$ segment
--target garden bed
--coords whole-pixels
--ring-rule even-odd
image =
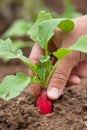
[[[54,105],[53,112],[53,113],[45,115],[42,115],[40,114],[35,106],[35,98],[31,95],[30,94],[30,90],[29,85],[20,96],[14,99],[7,102],[6,102],[1,99],[0,100],[0,130],[42,130],[87,130],[87,79],[83,79],[85,80],[82,80],[82,84],[79,86],[78,87],[74,86],[70,88],[67,88],[58,100],[54,102],[53,107]],[[19,71],[20,71],[24,72],[28,74],[28,70],[26,70],[25,66],[23,66],[20,62],[16,62],[14,61],[7,64],[5,64],[2,62],[1,61],[0,70],[0,81],[5,75],[10,74],[14,74]],[[13,73],[12,71],[13,69]]]

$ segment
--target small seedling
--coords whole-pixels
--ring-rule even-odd
[[[12,48],[15,50],[20,49],[18,48],[31,47],[33,46],[33,42],[29,41],[31,40],[25,40],[27,41],[23,40],[23,37],[28,38],[28,36],[27,32],[32,24],[31,22],[28,23],[22,19],[17,19],[19,20],[15,20],[10,26],[2,35],[1,37],[4,39],[8,38],[8,37],[12,39]],[[5,58],[3,58],[4,62],[8,62],[9,61]]]
[[[69,32],[74,28],[74,24],[72,20],[63,18],[52,18],[50,14],[44,11],[41,11],[38,16],[36,21],[31,27],[28,31],[28,34],[33,41],[38,43],[45,53],[39,57],[40,63],[38,64],[32,64],[30,60],[24,56],[21,50],[20,49],[16,50],[15,51],[12,47],[12,43],[10,39],[4,40],[0,40],[0,57],[2,58],[6,58],[9,60],[14,59],[16,58],[21,60],[26,66],[29,69],[33,72],[33,76],[29,76],[24,74],[25,73],[20,72],[15,75],[9,75],[5,77],[0,85],[0,98],[2,98],[4,100],[9,100],[16,97],[17,96],[22,92],[24,88],[30,84],[35,83],[33,84],[38,84],[41,86],[42,90],[42,91],[39,97],[37,98],[36,105],[39,108],[40,112],[40,113],[45,114],[52,112],[52,103],[48,98],[46,94],[46,90],[51,76],[55,68],[62,58],[66,55],[72,51],[77,50],[75,51],[87,52],[87,35],[80,37],[78,41],[67,49],[63,48],[58,49],[56,52],[53,52],[53,55],[58,59],[54,65],[51,64],[50,58],[50,54],[51,54],[48,48],[49,41],[52,37],[54,34],[55,27],[61,29],[64,33],[68,33]]]

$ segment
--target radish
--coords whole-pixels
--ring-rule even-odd
[[[52,105],[52,101],[48,99],[46,91],[42,91],[40,95],[38,97],[36,101],[36,106],[41,114],[46,114],[51,113],[53,109]]]

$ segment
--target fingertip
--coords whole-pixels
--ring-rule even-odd
[[[39,84],[34,84],[34,83],[30,85],[32,92],[32,93],[34,96],[38,96],[40,94],[41,90],[41,88]]]
[[[54,87],[47,90],[47,95],[49,98],[49,99],[53,100],[57,100],[59,98],[60,94],[60,92],[58,88]]]

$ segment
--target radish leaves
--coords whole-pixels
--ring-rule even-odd
[[[44,89],[46,89],[49,81],[54,70],[57,64],[54,64],[54,66],[51,62],[51,58],[50,54],[51,54],[48,48],[48,45],[50,40],[54,34],[54,30],[57,28],[61,29],[64,33],[70,32],[74,27],[74,24],[72,20],[63,18],[60,19],[60,18],[53,19],[50,14],[44,11],[41,11],[39,14],[37,19],[35,23],[29,28],[28,33],[31,39],[35,42],[37,42],[44,51],[44,56],[42,55],[40,55],[39,59],[40,63],[36,64],[32,64],[30,60],[26,57],[23,54],[22,50],[20,49],[14,49],[12,45],[12,41],[10,39],[4,40],[0,40],[0,57],[2,58],[6,58],[9,60],[14,59],[16,58],[20,60],[33,72],[34,76],[30,77],[22,73],[18,73],[15,75],[6,76],[0,85],[0,97],[5,100],[8,100],[15,97],[19,95],[28,84],[33,83],[38,83]],[[72,51],[77,50],[75,51],[87,52],[87,35],[81,37],[77,42],[68,48],[61,48],[59,49],[55,52],[53,52],[54,56],[58,58],[58,60],[60,60],[65,56]]]
[[[17,75],[13,75],[7,76],[5,77],[0,85],[0,98],[5,99],[3,100],[8,100],[15,97],[19,95],[23,90],[30,82],[31,78],[30,77],[25,75],[26,74],[20,73],[15,74]]]

